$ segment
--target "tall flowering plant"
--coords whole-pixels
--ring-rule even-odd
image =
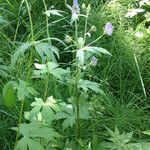
[[[83,119],[87,119],[91,116],[89,115],[88,102],[85,100],[89,97],[83,98],[83,95],[88,95],[89,92],[97,93],[101,93],[100,85],[99,83],[88,80],[85,78],[86,74],[86,69],[87,71],[89,67],[96,67],[97,64],[98,66],[98,60],[96,57],[101,55],[102,54],[111,55],[106,49],[94,46],[94,44],[100,40],[105,34],[109,36],[112,36],[113,32],[113,25],[109,22],[105,24],[103,35],[100,36],[96,39],[90,43],[87,43],[87,38],[91,38],[91,33],[97,31],[96,26],[91,26],[89,31],[88,28],[89,28],[88,24],[88,20],[90,16],[91,10],[91,5],[86,6],[85,4],[82,4],[82,8],[81,10],[77,0],[73,0],[73,4],[71,8],[66,2],[66,6],[71,10],[71,25],[73,25],[74,23],[75,29],[74,36],[66,35],[65,41],[71,44],[74,50],[73,51],[73,56],[74,56],[70,74],[70,78],[68,78],[68,85],[72,85],[70,89],[70,94],[72,101],[70,101],[73,108],[73,112],[75,117],[74,119],[76,134],[76,141],[80,140],[81,136],[81,132],[80,130],[81,126],[80,121]],[[79,27],[80,17],[84,17],[85,21],[84,31],[82,35],[80,31],[79,32]],[[66,49],[68,50],[70,47],[69,45]],[[84,109],[84,114],[83,112]]]
[[[91,4],[87,5],[83,4],[81,9],[78,0],[73,0],[72,6],[68,5],[66,1],[65,2],[66,6],[71,10],[71,17],[70,24],[74,29],[74,35],[66,35],[65,42],[57,38],[51,37],[49,30],[49,23],[52,15],[59,17],[63,17],[63,11],[57,10],[52,7],[48,11],[45,0],[43,2],[45,9],[44,15],[46,15],[46,28],[47,38],[35,41],[34,34],[34,28],[28,0],[22,1],[22,6],[25,2],[26,7],[27,7],[32,35],[30,41],[27,42],[18,47],[11,59],[12,68],[14,68],[20,56],[28,53],[30,60],[26,66],[28,71],[27,74],[26,81],[20,79],[18,81],[12,81],[5,85],[3,92],[7,103],[9,101],[8,96],[10,89],[12,90],[11,96],[14,100],[11,105],[15,105],[14,98],[16,96],[21,105],[20,106],[20,113],[17,128],[11,128],[17,132],[16,137],[16,142],[14,146],[14,150],[33,150],[33,148],[41,150],[52,148],[62,136],[54,129],[53,122],[61,119],[62,123],[62,129],[65,130],[70,128],[70,127],[75,129],[75,145],[81,145],[81,120],[86,120],[90,118],[90,109],[92,108],[89,102],[90,98],[89,94],[103,93],[100,87],[100,83],[94,82],[88,79],[86,74],[89,68],[93,68],[97,66],[99,62],[97,57],[103,54],[111,56],[110,52],[103,48],[94,45],[105,35],[112,36],[113,32],[113,26],[109,22],[105,25],[103,34],[98,37],[89,43],[87,43],[87,39],[91,37],[92,33],[98,30],[95,25],[89,27],[88,22],[91,12]],[[59,53],[59,49],[53,44],[52,40],[60,43],[64,46],[66,51],[73,53],[73,58],[68,68],[67,69],[61,68],[57,61],[60,58]],[[29,84],[32,79],[39,81],[44,79],[45,87],[43,91],[43,95],[38,95],[38,92],[29,85]],[[34,95],[34,99],[30,105],[32,110],[24,113],[24,101],[28,98],[32,98]],[[65,96],[60,100],[59,94],[57,88],[57,84],[65,86],[66,91],[60,91],[62,96],[65,92],[68,97],[67,101]],[[83,17],[85,22],[84,27],[84,31],[80,32],[79,27],[80,17]],[[35,63],[33,64],[33,56],[38,56],[39,61],[43,64]],[[50,91],[50,86],[53,87]],[[23,123],[24,120],[28,120],[27,121]],[[34,65],[34,71],[32,69]]]

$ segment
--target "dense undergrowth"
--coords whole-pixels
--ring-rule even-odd
[[[142,5],[136,0],[79,0],[80,12],[89,17],[82,16],[70,23],[71,13],[64,1],[50,0],[34,0],[30,1],[10,0],[1,0],[0,5],[0,106],[0,149],[5,150],[31,150],[35,149],[58,150],[82,149],[89,150],[150,150],[149,138],[150,132],[150,120],[149,116],[150,104],[150,30],[148,16],[145,20],[144,14],[149,15],[150,10],[150,6],[148,2]],[[113,32],[111,36],[107,32],[103,35],[107,23],[113,24]],[[139,8],[145,11],[137,10],[135,17],[127,16],[129,9]],[[94,55],[88,43],[94,42]],[[90,52],[83,59],[83,53],[79,49]],[[85,19],[88,18],[86,33],[85,30]],[[72,0],[68,0],[68,4],[72,6]],[[101,36],[100,40],[93,41]],[[92,28],[91,32],[87,32]]]

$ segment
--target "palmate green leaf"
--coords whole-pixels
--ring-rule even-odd
[[[50,73],[51,74],[58,79],[60,79],[60,80],[64,78],[67,73],[69,73],[69,71],[68,70],[64,70],[64,69],[58,67],[58,64],[57,64],[53,62],[48,62],[46,65],[42,64],[35,64],[36,69],[39,69],[34,71],[35,76],[40,77],[42,76],[40,75],[43,75],[47,73]]]
[[[17,49],[13,56],[11,58],[11,65],[14,67],[16,63],[18,58],[19,58],[20,55],[24,55],[24,54],[32,45],[32,43],[30,42],[26,42],[28,43],[24,43],[19,47]]]
[[[41,113],[41,116],[43,120],[44,121],[48,123],[52,123],[51,122],[54,118],[55,111],[56,112],[60,111],[60,109],[58,105],[56,100],[53,97],[54,96],[48,97],[46,101],[47,102],[42,102],[44,101],[40,98],[35,98],[35,102],[31,103],[31,105],[33,108],[30,112],[29,111],[27,116],[29,117],[26,119],[33,120],[38,120],[38,114]]]
[[[101,53],[109,55],[111,55],[106,49],[98,47],[86,46],[81,49],[92,53],[94,53],[100,55]]]
[[[64,130],[69,127],[72,127],[75,122],[75,115],[73,110],[73,106],[71,104],[67,105],[66,103],[61,103],[61,105],[62,111],[55,114],[55,119],[57,120],[61,119],[65,119],[62,125],[63,129]]]
[[[84,90],[86,93],[89,89],[97,93],[99,93],[99,92],[103,93],[104,92],[100,89],[100,85],[98,83],[89,81],[90,80],[84,80],[80,79],[78,83],[78,86],[79,90],[80,88]]]
[[[33,88],[28,86],[28,84],[24,81],[19,79],[19,83],[17,89],[17,96],[19,100],[25,100],[25,97],[30,97],[30,95],[34,95],[34,96],[38,94]]]
[[[42,59],[43,61],[45,56],[43,55],[45,55],[51,60],[55,62],[57,62],[54,54],[56,54],[56,55],[59,59],[59,49],[58,48],[53,46],[48,43],[40,42],[35,42],[35,49]]]
[[[4,104],[8,107],[13,107],[15,105],[16,99],[16,91],[15,86],[18,84],[16,82],[12,81],[11,81],[6,84],[5,85],[3,89]]]
[[[62,136],[52,128],[51,128],[44,126],[39,122],[32,122],[28,124],[24,123],[20,125],[20,129],[19,131],[22,136],[23,134],[23,137],[33,138],[34,139],[38,138],[42,138],[48,141],[53,140],[56,138],[60,138]],[[15,131],[19,130],[16,128],[12,128],[12,130],[17,130]]]
[[[64,121],[62,125],[63,129],[64,130],[69,127],[71,127],[75,124],[75,120],[77,115],[76,116],[76,111],[74,111],[73,106],[70,104],[67,105],[66,103],[61,103],[60,106],[62,109],[62,111],[55,114],[55,118],[56,120],[63,119],[64,119]],[[79,116],[80,114],[79,118],[82,119],[89,119],[89,114],[87,110],[87,106],[86,105],[82,105],[81,107],[80,105],[80,111]]]
[[[35,150],[33,149],[40,150],[44,150],[43,146],[39,144],[39,143],[32,139],[27,137],[24,137],[20,140],[19,140],[17,145],[15,149],[16,150]]]
[[[127,144],[123,147],[124,149],[125,150],[150,150],[150,142],[143,142],[139,143],[135,143]]]

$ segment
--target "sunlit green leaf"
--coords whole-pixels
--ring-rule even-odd
[[[111,55],[106,49],[98,47],[97,47],[86,46],[82,48],[83,50],[93,53],[100,55],[101,53]]]
[[[4,87],[3,90],[4,104],[8,107],[13,107],[15,105],[16,99],[16,89],[14,87],[18,84],[16,83],[17,82],[12,81],[8,82]]]

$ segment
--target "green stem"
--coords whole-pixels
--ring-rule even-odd
[[[76,114],[77,112],[76,117],[76,137],[78,141],[80,138],[80,105],[79,100],[78,85],[78,75],[80,71],[78,66],[76,66],[76,70],[75,73],[76,71],[75,76],[75,93],[74,93],[76,100]],[[78,24],[76,19],[75,24],[75,38],[77,44],[78,42]]]
[[[10,7],[14,8],[12,4],[11,4],[9,0],[6,0],[7,2],[10,6]]]
[[[50,45],[51,43],[49,31],[49,27],[48,16],[46,14],[46,19],[47,31],[47,35]],[[43,0],[43,2],[45,9],[46,13],[48,11],[47,6],[45,0]]]
[[[77,43],[78,41],[78,24],[76,19],[75,21],[75,39]]]
[[[24,105],[24,100],[22,100],[21,103],[20,114],[19,119],[18,128],[16,136],[16,140],[14,150],[16,148],[18,141],[19,135],[20,127],[22,120],[23,111]],[[34,37],[33,28],[33,24],[31,15],[29,5],[27,0],[25,0],[25,1],[27,8],[29,17],[31,32],[31,39],[33,43],[34,41]],[[28,71],[26,81],[27,85],[30,79],[30,67],[32,62],[33,54],[33,49],[31,49],[30,56],[30,58],[28,66]]]
[[[100,40],[104,35],[103,33],[101,36],[100,36],[95,40],[87,45],[88,46],[89,46]]]
[[[49,73],[46,78],[45,90],[44,95],[44,103],[46,101],[48,89],[49,76]]]
[[[33,24],[31,15],[30,10],[29,4],[27,0],[25,0],[26,5],[27,7],[29,18],[30,23],[31,37],[32,42],[34,42],[34,37]]]
[[[147,98],[146,90],[144,84],[143,80],[140,69],[136,55],[134,53],[134,57],[137,68],[140,79],[143,91],[145,98]]]
[[[79,81],[78,76],[80,72],[80,70],[77,66],[77,71],[78,69],[77,73],[75,77],[75,91],[76,105],[76,114],[77,112],[76,117],[76,137],[78,141],[80,138],[80,101],[79,97],[78,84],[78,79]]]
[[[77,100],[76,106],[77,104],[77,110],[76,123],[76,128],[77,136],[77,140],[81,139],[80,138],[80,105],[78,93],[77,91],[76,99],[77,97],[76,102]]]
[[[88,17],[88,13],[86,16],[85,24],[84,37],[84,44],[86,40],[87,29]]]
[[[22,100],[21,103],[20,113],[19,118],[18,128],[16,136],[15,145],[14,150],[15,150],[16,147],[18,142],[19,134],[20,127],[22,119],[23,110],[24,104],[24,100]]]

